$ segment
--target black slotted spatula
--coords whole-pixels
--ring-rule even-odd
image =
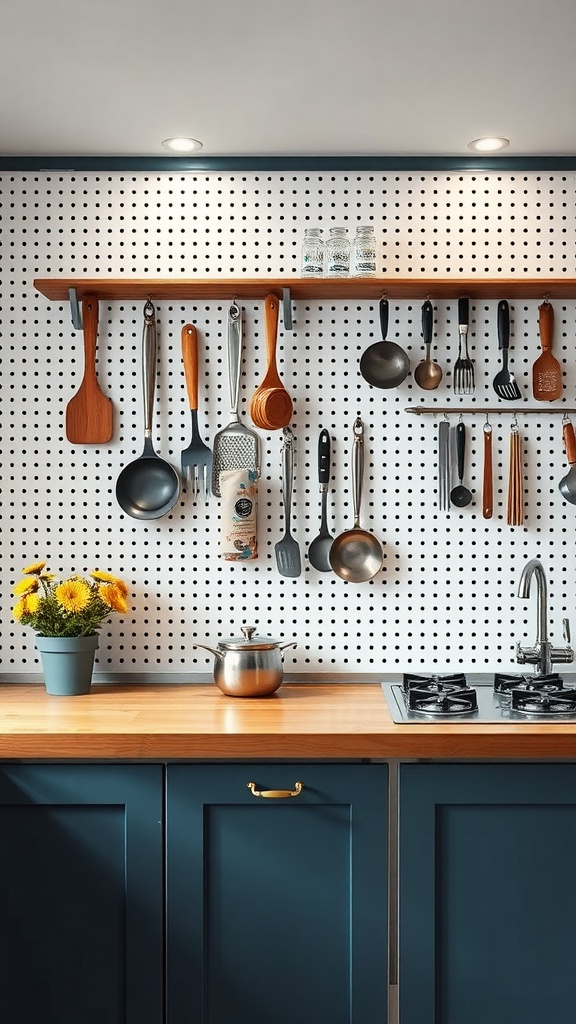
[[[494,389],[499,398],[510,401],[517,401],[521,399],[521,393],[514,376],[508,367],[508,358],[510,327],[509,308],[507,300],[501,300],[498,305],[498,332],[499,348],[502,354],[502,368],[496,375],[493,382]]]

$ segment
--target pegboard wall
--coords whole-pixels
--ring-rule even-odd
[[[263,459],[259,493],[259,559],[229,563],[218,558],[219,501],[193,503],[185,493],[169,515],[147,523],[126,517],[116,502],[115,483],[122,468],[141,453],[143,441],[141,353],[143,303],[100,302],[99,380],[115,406],[115,436],[107,447],[73,447],[65,439],[65,407],[83,377],[82,338],[71,326],[69,309],[34,292],[35,277],[298,277],[304,227],[373,223],[381,248],[380,273],[400,277],[530,277],[555,278],[576,275],[576,210],[574,174],[421,173],[87,174],[48,172],[1,177],[2,282],[1,469],[2,616],[1,672],[16,675],[38,670],[33,634],[12,621],[12,589],[26,564],[43,559],[57,576],[99,568],[123,576],[131,589],[132,611],[102,628],[97,670],[112,673],[190,673],[211,670],[212,658],[191,643],[239,634],[242,623],[256,624],[260,633],[299,641],[284,657],[288,672],[321,673],[514,668],[514,641],[532,642],[536,635],[535,596],[525,603],[516,596],[522,566],[539,555],[549,578],[551,635],[560,644],[562,617],[574,618],[576,507],[563,501],[557,486],[565,471],[561,408],[576,407],[576,302],[555,302],[554,351],[564,370],[563,400],[518,418],[522,441],[525,506],[523,526],[506,525],[511,402],[491,417],[494,454],[494,516],[486,521],[481,514],[483,407],[498,404],[491,382],[499,365],[495,300],[470,302],[470,342],[477,383],[474,398],[454,395],[451,375],[458,343],[457,301],[435,301],[434,354],[445,374],[437,391],[422,392],[410,377],[392,392],[372,389],[359,374],[359,355],[380,336],[377,304],[366,301],[296,302],[293,333],[279,327],[279,371],[293,399],[296,458],[292,529],[302,550],[302,575],[294,580],[278,575],[273,547],[283,533],[280,432],[259,432]],[[227,302],[156,302],[160,343],[153,438],[156,450],[176,467],[191,436],[179,336],[184,322],[197,324],[200,347],[200,431],[208,442],[229,419],[226,342]],[[349,454],[356,415],[364,421],[366,454],[361,524],[384,541],[384,569],[369,583],[354,585],[311,568],[305,553],[321,522],[316,457],[319,430],[327,427],[333,442],[328,524],[335,535],[353,524]],[[465,479],[473,491],[473,503],[463,510],[439,511],[437,497],[437,417],[406,413],[409,405],[448,406],[453,427],[463,407],[475,406],[476,414],[462,417],[469,431]],[[511,363],[527,406],[533,407],[530,369],[539,352],[538,301],[511,301]],[[263,302],[243,300],[244,350],[240,415],[249,426],[248,403],[265,366]],[[389,340],[397,340],[410,355],[412,370],[423,356],[420,301],[391,302]]]

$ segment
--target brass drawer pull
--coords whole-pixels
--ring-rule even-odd
[[[283,799],[281,798],[295,797],[299,796],[303,788],[304,784],[300,781],[296,781],[294,790],[264,790],[260,791],[256,789],[256,784],[253,782],[248,782],[247,786],[255,797]]]

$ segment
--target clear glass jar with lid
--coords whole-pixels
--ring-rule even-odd
[[[376,274],[377,270],[377,245],[373,226],[358,225],[353,243],[351,263],[352,267],[352,275],[357,277],[372,276]]]
[[[301,272],[303,277],[316,276],[323,276],[324,272],[324,244],[321,228],[306,228],[302,248]]]
[[[330,230],[330,235],[326,242],[325,249],[325,275],[329,277],[345,277],[349,275],[350,271],[350,264],[351,244],[345,227],[332,227]]]

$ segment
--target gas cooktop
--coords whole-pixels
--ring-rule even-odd
[[[397,723],[430,724],[437,722],[506,724],[528,722],[557,723],[576,722],[576,676],[545,675],[506,673],[497,673],[491,676],[457,674],[445,675],[405,673],[401,679],[383,682],[382,686],[393,721]]]

